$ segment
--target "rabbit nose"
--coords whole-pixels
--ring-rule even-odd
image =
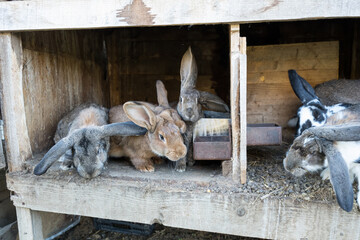
[[[186,111],[188,115],[192,115],[193,110],[191,109],[193,108],[187,108]]]

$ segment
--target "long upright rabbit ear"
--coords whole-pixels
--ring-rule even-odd
[[[123,108],[128,118],[136,124],[140,126],[145,128],[151,132],[155,131],[156,123],[156,116],[154,112],[147,106],[146,105],[139,102],[131,101],[130,102],[126,102],[123,106]]]
[[[354,123],[348,124],[329,126],[325,126],[307,129],[306,131],[310,132],[320,138],[324,138],[328,140],[335,141],[360,141],[360,122],[358,123],[352,122]]]
[[[299,76],[295,70],[289,70],[288,73],[289,79],[293,90],[297,96],[301,101],[304,104],[310,101],[318,98],[315,93],[315,91],[309,83],[304,79],[300,76]]]
[[[197,77],[198,71],[196,61],[192,53],[191,48],[190,46],[187,51],[185,53],[182,58],[180,70],[181,82],[181,89],[190,88],[195,88],[196,84]]]
[[[63,138],[63,139],[58,142],[46,153],[42,159],[36,166],[34,169],[34,174],[37,175],[41,175],[45,173],[48,169],[54,163],[69,149],[73,146],[75,141],[78,137],[78,135],[81,135],[82,131],[75,131],[73,134],[68,137]]]
[[[101,127],[103,128],[102,135],[103,137],[119,135],[120,136],[138,136],[143,135],[148,131],[144,128],[139,126],[134,123],[129,121],[129,122],[116,123],[108,124]]]
[[[167,91],[162,81],[161,80],[157,80],[156,84],[157,96],[158,103],[160,106],[169,107],[170,107],[167,96]]]
[[[330,170],[330,179],[334,189],[339,206],[344,210],[348,212],[352,211],[353,203],[354,199],[353,198],[354,193],[353,192],[353,188],[350,180],[348,168],[344,160],[341,155],[334,146],[332,142],[327,140],[322,139],[321,142],[323,149],[328,161]]]
[[[230,112],[228,105],[219,97],[218,96],[208,92],[203,91],[199,91],[200,95],[200,97],[199,101],[202,106],[208,109],[213,111],[224,112]]]

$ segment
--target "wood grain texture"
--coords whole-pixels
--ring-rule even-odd
[[[234,24],[229,26],[230,40],[230,99],[231,115],[232,137],[232,177],[235,182],[240,182],[241,178],[240,145],[240,136],[241,132],[240,125],[240,70],[240,60],[241,56],[240,49],[240,28],[239,24]]]
[[[240,37],[239,42],[240,46],[239,67],[239,106],[240,114],[239,112],[240,124],[240,144],[239,142],[240,154],[239,158],[240,160],[240,174],[241,172],[240,181],[243,185],[246,183],[247,175],[246,176],[247,162],[247,57],[246,52],[247,46],[245,37]]]
[[[170,171],[158,169],[157,174],[151,174],[135,173],[124,168],[114,171],[109,165],[109,172],[99,177],[89,181],[81,178],[75,172],[62,174],[57,171],[51,171],[42,176],[35,176],[30,173],[11,173],[8,178],[8,188],[15,193],[12,197],[15,205],[39,211],[47,211],[134,222],[149,224],[158,223],[168,226],[268,239],[359,239],[360,233],[358,226],[360,222],[360,215],[355,209],[350,213],[341,210],[335,201],[331,202],[298,201],[292,198],[264,197],[260,195],[240,193],[213,192],[206,190],[209,185],[214,184],[214,178],[210,176],[211,171],[198,171],[198,176],[192,171],[179,174]],[[230,183],[223,180],[215,185],[222,189]],[[186,189],[191,186],[191,191]]]
[[[104,28],[127,26],[151,26],[178,25],[228,23],[294,20],[312,19],[360,17],[360,3],[356,0],[334,0],[314,1],[310,0],[298,1],[287,0],[283,1],[271,0],[252,2],[245,0],[227,0],[219,2],[215,0],[200,0],[195,2],[191,0],[184,0],[180,2],[156,0],[142,0],[124,1],[110,0],[101,2],[94,0],[75,0],[71,1],[63,0],[54,1],[44,0],[30,0],[26,1],[2,2],[0,6],[0,31],[36,30],[63,29]]]
[[[281,126],[285,127],[289,119],[296,114],[296,112],[301,103],[296,96],[293,91],[290,84],[287,71],[290,69],[294,69],[313,86],[318,84],[338,77],[339,61],[339,46],[336,40],[331,42],[320,42],[291,44],[273,45],[248,47],[247,52],[248,59],[247,112],[247,121],[250,123],[275,123]]]
[[[35,152],[43,151],[53,145],[53,138],[58,121],[69,111],[78,105],[85,102],[93,102],[108,107],[108,85],[106,81],[106,63],[103,42],[103,36],[101,32],[87,31],[60,31],[56,32],[47,32],[25,33],[21,34],[23,44],[23,69],[22,71],[26,120],[32,149]]]
[[[9,171],[18,171],[22,169],[23,163],[27,158],[31,157],[32,153],[28,131],[27,124],[26,125],[27,117],[25,111],[25,104],[23,96],[23,52],[21,38],[17,35],[6,33],[2,33],[0,36],[0,73],[1,105],[2,114],[4,121],[4,128],[8,165]]]

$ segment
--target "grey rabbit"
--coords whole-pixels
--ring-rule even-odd
[[[112,124],[107,124],[108,120],[108,109],[95,104],[90,103],[80,105],[67,114],[64,118],[59,121],[54,140],[56,144],[48,151],[34,170],[35,175],[43,175],[51,165],[58,160],[62,161],[61,168],[66,169],[73,165],[81,176],[85,178],[93,178],[101,174],[104,168],[108,158],[109,145],[109,137],[115,135],[142,135],[146,133],[146,129],[140,127],[131,122]]]

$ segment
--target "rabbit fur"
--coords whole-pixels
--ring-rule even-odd
[[[147,133],[143,136],[115,137],[111,137],[111,144],[109,154],[112,157],[128,157],[136,169],[143,172],[152,172],[155,170],[154,165],[154,158],[163,156],[172,161],[176,161],[185,156],[188,151],[183,140],[182,135],[186,130],[186,126],[176,111],[170,107],[167,98],[167,92],[162,82],[159,79],[156,84],[159,105],[157,106],[149,103],[132,101],[127,102],[123,105],[116,106],[110,109],[109,116],[110,123],[122,122],[131,120],[138,125],[147,129]]]

